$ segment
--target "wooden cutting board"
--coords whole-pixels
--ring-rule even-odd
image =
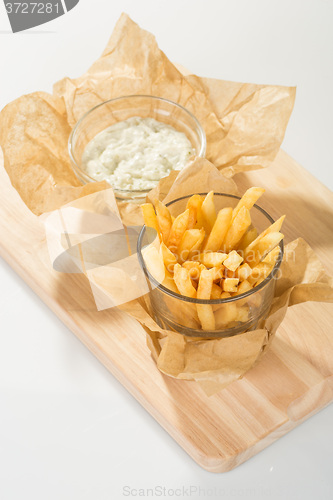
[[[1,205],[0,210],[0,254],[42,299],[144,407],[155,418],[198,464],[209,471],[220,472],[228,471],[248,459],[330,403],[333,399],[333,304],[307,303],[291,307],[278,331],[272,347],[259,364],[243,378],[209,399],[196,383],[176,380],[163,375],[158,371],[146,346],[145,332],[137,322],[115,308],[97,313],[88,282],[83,276],[59,274],[52,269],[46,249],[43,229],[37,217],[28,210],[12,186],[4,169],[0,166]],[[253,184],[267,188],[261,204],[275,219],[284,212],[287,216],[283,231],[287,242],[301,235],[312,247],[329,271],[333,266],[333,194],[281,150],[274,164],[268,169],[237,175],[235,179],[241,192]]]

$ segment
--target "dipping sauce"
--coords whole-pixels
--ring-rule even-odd
[[[148,190],[154,188],[161,178],[168,176],[172,170],[181,170],[186,164],[188,160],[195,152],[189,140],[184,133],[178,131],[171,126],[151,118],[132,117],[113,125],[101,132],[88,143],[82,156],[82,167],[88,175],[98,181],[106,180],[115,190],[129,190],[133,191]]]

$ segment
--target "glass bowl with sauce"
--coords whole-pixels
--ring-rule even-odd
[[[246,292],[221,299],[198,299],[179,294],[158,282],[149,271],[144,256],[144,250],[148,243],[146,236],[146,228],[144,224],[139,236],[137,246],[137,253],[139,261],[147,280],[149,291],[147,295],[149,306],[155,320],[161,328],[175,331],[188,337],[202,338],[206,339],[230,337],[241,334],[247,331],[262,328],[264,321],[268,314],[273,300],[276,281],[279,277],[279,269],[282,261],[284,250],[283,239],[279,245],[279,253],[271,273],[257,285]],[[275,221],[263,208],[255,204],[251,210],[252,225],[257,229],[259,234]],[[202,330],[197,313],[197,306],[203,306],[212,308],[215,319],[215,330]],[[214,193],[215,206],[217,211],[226,207],[235,208],[240,198],[236,196],[223,193]],[[190,195],[172,201],[166,204],[172,216],[176,217],[185,210]],[[200,193],[203,197],[208,193]]]
[[[181,105],[160,97],[141,95],[132,95],[117,98],[104,102],[91,109],[77,122],[70,136],[68,145],[71,164],[76,175],[83,184],[105,180],[113,187],[116,197],[120,200],[141,202],[149,191],[155,187],[161,178],[168,176],[172,170],[181,170],[193,155],[204,157],[206,152],[206,137],[202,127],[194,115]]]

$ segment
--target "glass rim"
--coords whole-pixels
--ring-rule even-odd
[[[284,244],[282,239],[279,244],[280,250],[279,255],[271,272],[260,284],[249,290],[241,294],[221,299],[200,299],[188,297],[174,292],[161,284],[150,274],[145,264],[141,248],[141,243],[146,229],[146,225],[143,226],[138,237],[137,248],[137,252],[140,264],[146,276],[149,280],[157,288],[168,295],[176,299],[195,304],[216,305],[237,301],[249,297],[265,287],[274,277],[281,265],[284,253]],[[272,223],[276,222],[274,220],[263,208],[256,204],[252,205],[261,212]],[[177,202],[190,198],[193,194],[190,194],[171,201],[166,204],[167,207]],[[240,200],[242,197],[226,193],[214,193],[214,195],[223,196]],[[203,196],[208,193],[193,193]]]
[[[118,97],[104,101],[96,105],[82,115],[80,119],[75,124],[70,134],[68,141],[68,149],[70,160],[74,166],[73,169],[84,175],[91,182],[98,182],[97,180],[90,176],[84,171],[75,157],[73,143],[76,135],[79,128],[87,117],[99,108],[107,104],[108,104],[125,99],[144,98],[164,102],[172,105],[184,111],[196,124],[200,139],[201,146],[199,153],[194,155],[195,156],[204,158],[206,153],[207,141],[205,132],[201,124],[192,112],[183,106],[169,99],[157,96],[141,94],[133,94]],[[141,190],[115,190],[120,193],[143,193],[147,192],[146,188]]]

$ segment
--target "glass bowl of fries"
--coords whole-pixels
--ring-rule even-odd
[[[179,198],[165,205],[158,201],[154,206],[148,203],[142,205],[145,223],[139,235],[137,248],[139,260],[146,277],[150,291],[148,295],[151,312],[157,322],[162,328],[172,330],[190,337],[203,338],[220,338],[232,336],[261,327],[269,311],[274,295],[275,283],[283,256],[283,235],[280,231],[285,216],[274,221],[268,213],[255,203],[263,193],[263,189],[254,187],[249,189],[242,198],[224,193],[205,193]],[[150,238],[151,243],[147,245],[147,227],[153,228],[157,233],[149,231],[156,239]]]

